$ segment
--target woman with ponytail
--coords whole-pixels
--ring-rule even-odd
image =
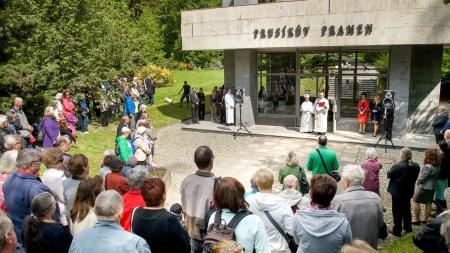
[[[420,166],[416,163],[412,161],[412,151],[407,147],[400,150],[400,162],[394,164],[387,174],[387,177],[390,179],[387,191],[392,195],[392,209],[394,224],[392,233],[396,236],[401,236],[402,230],[403,229],[408,233],[412,231],[411,203],[410,203],[414,193],[415,184],[420,171]]]
[[[27,253],[41,253],[48,252],[59,253],[68,252],[72,240],[72,236],[70,233],[68,228],[53,220],[52,215],[56,209],[56,201],[52,194],[47,192],[43,192],[34,197],[31,204],[31,216],[26,217],[24,225],[23,240]]]

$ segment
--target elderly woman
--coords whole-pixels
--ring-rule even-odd
[[[53,108],[51,107],[46,107],[44,112],[44,116],[42,122],[43,142],[43,146],[44,148],[48,148],[53,147],[57,139],[60,134],[59,125],[55,119],[54,114]]]
[[[143,104],[142,103],[139,107],[139,112],[137,112],[136,117],[136,126],[137,126],[139,122],[148,118],[147,107],[147,105]]]
[[[116,140],[116,144],[118,153],[118,157],[123,161],[126,162],[133,154],[130,141],[128,139],[129,135],[130,137],[131,130],[127,127],[123,127],[121,131],[121,135],[117,136]]]
[[[54,194],[58,202],[61,214],[61,223],[64,225],[68,225],[67,220],[65,214],[69,211],[65,207],[64,190],[63,181],[67,179],[64,174],[64,171],[62,170],[63,160],[63,155],[62,151],[58,148],[50,148],[44,150],[41,155],[42,161],[45,165],[46,169],[42,177],[42,182],[49,187]]]
[[[16,134],[11,134],[13,135],[6,135],[4,138],[4,144],[5,150],[18,150],[22,149],[23,143],[22,139],[21,139],[20,135]]]
[[[103,191],[103,181],[101,177],[97,175],[97,176],[85,179],[80,182],[75,194],[73,203],[72,203],[70,211],[70,229],[73,236],[88,228],[92,228],[95,224],[97,222],[97,218],[94,212],[94,206],[96,197]]]
[[[7,210],[4,198],[3,191],[3,185],[6,181],[9,176],[15,171],[16,159],[18,154],[18,150],[13,149],[6,152],[1,156],[0,161],[0,209],[6,212],[7,212]]]
[[[296,177],[292,175],[288,175],[284,180],[283,185],[284,191],[280,192],[279,196],[287,201],[293,212],[294,213],[301,209],[305,209],[309,206],[310,200],[308,195],[303,195],[297,190],[296,190],[298,186],[298,181]]]
[[[114,159],[110,164],[111,168],[110,166],[112,172],[106,175],[105,178],[105,189],[108,190],[115,190],[122,195],[123,195],[129,191],[130,187],[126,178],[121,175],[121,171],[125,164],[122,160],[116,159]]]
[[[63,111],[65,119],[66,119],[72,134],[75,138],[76,134],[76,125],[78,121],[75,112],[75,105],[71,97],[71,93],[69,92],[64,92],[63,95],[62,101],[63,107]]]
[[[64,110],[64,109],[61,99],[62,101],[63,94],[61,93],[57,93],[54,98],[53,103],[53,109],[55,118],[58,122],[60,119],[60,115],[63,116]]]
[[[379,190],[380,186],[379,185],[379,173],[382,167],[381,163],[377,161],[377,153],[375,149],[373,148],[368,148],[366,151],[366,158],[367,160],[361,164],[361,168],[365,171],[365,179],[364,186],[365,190],[374,192],[375,193],[379,195],[380,195]]]
[[[424,155],[424,159],[423,163],[424,165],[420,171],[420,173],[416,183],[416,186],[413,198],[414,218],[413,225],[420,225],[420,223],[427,223],[431,213],[432,203],[435,192],[437,182],[440,169],[440,156],[439,152],[435,149],[427,149]],[[425,213],[424,220],[420,222],[420,215],[421,209],[420,204],[425,204]]]
[[[5,214],[1,212],[0,213],[0,229],[0,242],[0,252],[7,253],[19,253],[24,251],[20,248],[18,248],[18,243],[16,235],[14,231],[14,226],[10,218]]]
[[[68,251],[72,241],[72,236],[69,231],[69,229],[65,226],[52,220],[52,215],[56,209],[56,201],[53,196],[53,195],[47,192],[43,192],[35,196],[32,201],[30,206],[31,212],[31,216],[26,217],[24,223],[24,245],[28,253],[53,252],[57,253],[59,252],[64,253]]]
[[[334,210],[330,206],[331,202],[335,195],[337,188],[337,184],[335,179],[325,174],[319,174],[312,177],[310,189],[311,201],[310,205],[307,209],[298,211],[294,218],[294,237],[299,246],[299,252],[317,252],[338,253],[344,245],[352,243],[352,231],[345,215]]]
[[[166,196],[166,191],[164,182],[158,178],[145,179],[141,187],[142,196],[145,202],[145,207],[139,207],[134,210],[131,221],[131,229],[135,234],[140,236],[146,240],[150,247],[153,253],[163,253],[170,252],[189,253],[191,249],[190,244],[190,240],[188,235],[181,225],[177,217],[165,209],[164,207]]]
[[[286,159],[285,166],[281,167],[278,174],[278,180],[282,185],[285,177],[289,175],[294,175],[297,179],[299,183],[302,179],[306,179],[306,175],[302,167],[299,166],[299,163],[296,155],[294,151],[290,151]],[[300,187],[298,186],[297,190],[300,190]]]
[[[387,172],[387,176],[390,181],[387,190],[392,195],[392,213],[394,222],[393,233],[396,236],[401,236],[402,228],[402,222],[403,224],[403,229],[407,232],[412,232],[411,219],[411,206],[410,201],[414,193],[414,186],[420,170],[420,166],[416,163],[412,161],[412,150],[406,147],[400,150],[400,159],[401,161],[393,165],[391,169]]]
[[[217,218],[223,222],[221,223],[229,224],[232,219],[238,215],[243,217],[237,225],[234,228],[235,241],[240,244],[245,250],[245,252],[253,252],[254,249],[256,253],[270,253],[271,249],[269,239],[264,224],[258,216],[248,213],[248,204],[244,199],[244,187],[239,181],[231,177],[225,177],[218,182],[216,189],[214,192],[214,200],[218,210],[212,214],[208,222],[209,227],[213,224]]]
[[[148,169],[144,166],[137,166],[131,169],[130,169],[127,175],[128,183],[130,185],[130,189],[127,193],[123,195],[124,207],[121,221],[120,223],[123,228],[128,231],[131,231],[131,218],[133,210],[138,207],[145,207],[145,203],[140,190],[142,186],[144,181],[148,178]]]
[[[135,153],[134,156],[137,160],[137,164],[146,166],[146,165],[150,164],[151,160],[151,145],[145,135],[147,128],[143,126],[139,126],[138,128],[137,126],[136,134],[134,138]]]
[[[81,180],[85,179],[89,174],[89,168],[88,159],[85,155],[81,154],[74,154],[70,159],[68,163],[68,169],[71,175],[71,177],[63,181],[63,188],[64,202],[65,200],[67,210],[66,215],[69,221],[70,215],[69,210],[71,210],[74,199],[79,185]]]

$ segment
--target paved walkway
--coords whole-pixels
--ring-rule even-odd
[[[253,135],[258,136],[284,137],[302,139],[311,139],[315,140],[316,138],[313,134],[305,133],[299,133],[298,128],[290,127],[261,125],[255,125],[247,128]],[[374,138],[370,132],[363,135],[354,132],[342,131],[337,131],[333,133],[327,133],[327,137],[331,141],[343,142],[373,145],[379,140],[379,136]],[[406,139],[393,138],[394,145],[400,147],[407,146],[412,148],[425,149],[435,146],[434,137],[433,135],[429,135],[407,134]],[[196,124],[184,123],[181,129],[185,130],[207,132],[211,132],[234,133],[238,127],[234,126],[226,126],[208,121],[201,121],[200,124]],[[383,146],[384,140],[380,142],[380,146]],[[389,147],[391,145],[388,141]]]
[[[278,169],[284,164],[285,157],[291,150],[296,152],[301,166],[305,166],[308,155],[317,147],[315,139],[284,138],[264,136],[240,136],[235,140],[232,135],[227,133],[188,131],[181,131],[185,125],[177,124],[160,129],[155,158],[157,164],[167,167],[171,175],[171,182],[168,190],[167,201],[168,206],[176,202],[180,202],[179,190],[181,182],[187,174],[193,173],[196,169],[193,159],[193,154],[196,147],[202,145],[207,145],[211,147],[215,155],[213,172],[219,176],[231,176],[237,178],[245,186],[246,190],[250,189],[250,178],[259,168],[268,168],[272,170],[277,178]],[[384,165],[383,169],[380,174],[380,189],[383,205],[388,210],[385,214],[385,220],[389,227],[392,222],[390,195],[386,192],[387,182],[386,173],[390,168],[392,164],[398,161],[399,150],[388,149],[386,154],[382,147],[378,147],[379,159]],[[342,169],[347,164],[359,164],[365,160],[365,151],[368,146],[352,143],[329,141],[329,147],[336,151]],[[423,151],[413,151],[413,160],[419,162],[423,159]],[[280,184],[276,182],[275,191],[280,190]],[[308,172],[308,178],[312,175]]]

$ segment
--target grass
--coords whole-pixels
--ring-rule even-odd
[[[223,70],[212,71],[204,70],[202,71],[173,71],[177,84],[171,87],[157,88],[155,99],[155,105],[148,109],[149,115],[155,128],[159,128],[172,123],[178,122],[191,116],[190,109],[185,106],[180,110],[179,103],[180,96],[176,94],[181,88],[184,80],[187,80],[191,87],[204,88],[204,92],[208,96],[205,101],[209,101],[209,96],[213,87],[223,85]],[[79,153],[84,154],[88,157],[89,161],[91,175],[97,174],[100,168],[104,151],[110,149],[114,149],[116,130],[119,120],[118,118],[110,120],[108,127],[101,127],[96,118],[90,122],[88,135],[83,135],[79,134],[77,139],[78,145],[70,150],[71,155]],[[175,103],[171,105],[167,104],[164,100],[165,96],[173,99]],[[207,102],[206,110],[209,111],[209,103]]]
[[[394,241],[390,243],[387,247],[380,251],[380,253],[418,253],[423,252],[417,248],[413,243],[413,237],[416,233],[409,233],[409,234]]]

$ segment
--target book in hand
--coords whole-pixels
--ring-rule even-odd
[[[325,102],[319,102],[318,105],[320,107],[325,107]]]

